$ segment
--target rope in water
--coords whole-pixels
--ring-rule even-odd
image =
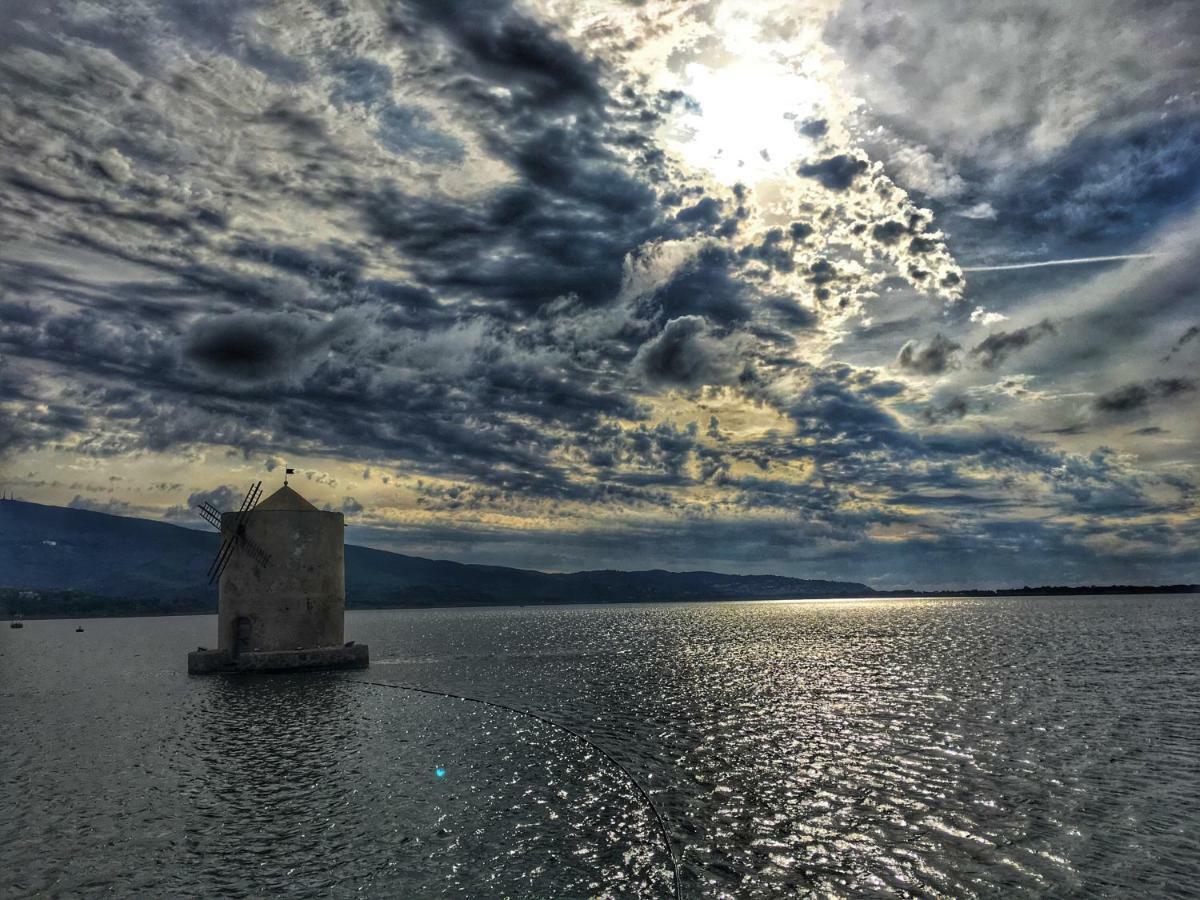
[[[674,897],[679,900],[683,897],[679,870],[670,835],[663,816],[649,794],[631,772],[610,753],[582,733],[538,713],[489,700],[411,685],[370,681],[358,679],[346,679],[352,683],[404,690],[435,696],[480,704],[530,718],[566,733],[583,743],[598,753],[620,771],[633,786],[654,816],[666,848],[672,874]]]

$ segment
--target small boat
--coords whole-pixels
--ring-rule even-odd
[[[81,626],[77,626],[75,630],[78,634],[84,631],[83,627]]]
[[[18,620],[14,620],[10,622],[10,627],[15,629],[24,627],[22,622]]]

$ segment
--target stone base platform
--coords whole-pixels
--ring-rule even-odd
[[[192,675],[223,673],[260,673],[291,672],[311,670],[365,668],[369,666],[368,645],[354,643],[344,646],[275,651],[249,651],[235,655],[228,651],[214,650],[197,650],[188,654],[188,672]]]

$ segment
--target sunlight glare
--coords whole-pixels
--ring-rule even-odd
[[[811,152],[812,141],[798,132],[797,125],[819,114],[826,93],[822,85],[807,77],[789,71],[777,63],[743,60],[717,70],[696,62],[687,66],[684,90],[700,107],[681,109],[668,136],[688,164],[710,171],[720,182],[731,185],[739,182],[750,185],[783,176],[799,157]]]

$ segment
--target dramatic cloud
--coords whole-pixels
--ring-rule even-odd
[[[309,356],[326,347],[345,327],[343,323],[308,326],[304,322],[282,315],[231,314],[201,320],[194,324],[185,337],[183,351],[186,358],[208,373],[237,380],[258,380],[279,377],[297,370]]]
[[[1048,320],[1043,320],[1037,324],[1011,331],[996,331],[969,351],[985,369],[993,369],[1000,365],[1012,354],[1028,346],[1041,338],[1055,333],[1055,325]]]
[[[970,409],[968,399],[960,394],[949,399],[945,403],[938,405],[931,404],[922,410],[922,415],[929,423],[935,423],[960,419],[967,415]]]
[[[46,502],[82,504],[195,524],[194,503],[236,506],[246,483],[289,466],[315,503],[351,515],[357,539],[410,552],[516,565],[710,567],[900,584],[1200,577],[1192,544],[1200,429],[1194,416],[1200,140],[1194,52],[1200,21],[1189,4],[1026,0],[1001,5],[823,0],[812,4],[452,2],[137,2],[116,6],[60,0],[11,10],[0,62],[0,481]],[[1010,268],[1085,257],[1089,264]]]
[[[705,319],[699,316],[689,315],[669,320],[661,333],[640,348],[633,362],[650,382],[692,388],[710,384],[725,384],[734,380],[737,374],[736,359],[732,349],[714,337]]]
[[[961,349],[960,345],[938,333],[924,346],[913,340],[908,341],[901,349],[897,358],[897,364],[902,368],[926,375],[939,374],[957,365],[956,352]]]
[[[845,154],[841,154],[815,163],[802,165],[798,171],[803,176],[815,179],[831,190],[840,191],[849,188],[856,178],[868,169],[868,164],[865,160]]]
[[[204,502],[223,512],[236,510],[240,508],[245,496],[245,491],[240,491],[231,485],[223,485],[210,490],[194,492],[187,497],[187,509],[194,509]]]
[[[221,485],[213,489],[194,491],[189,494],[185,504],[170,507],[163,512],[163,518],[186,525],[196,526],[207,521],[199,515],[198,508],[202,503],[207,503],[221,512],[235,511],[240,508],[246,495],[246,487],[240,490],[232,485]],[[179,490],[183,485],[176,485],[175,491]]]
[[[1128,384],[1098,396],[1095,401],[1095,406],[1098,411],[1105,413],[1121,414],[1141,411],[1152,404],[1195,392],[1197,388],[1195,381],[1179,378],[1158,378],[1145,382]]]

